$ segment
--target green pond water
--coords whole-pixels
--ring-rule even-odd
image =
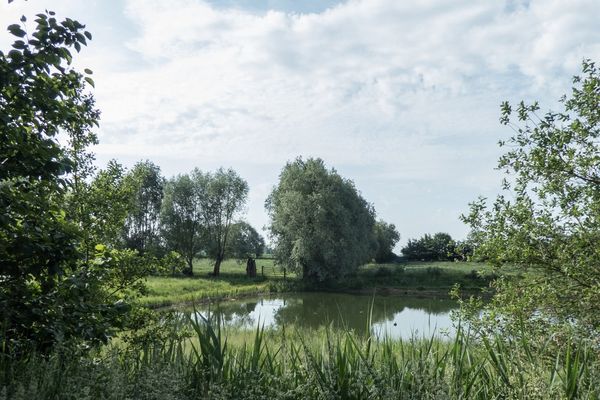
[[[453,336],[454,332],[450,312],[458,307],[457,302],[445,299],[417,298],[390,296],[377,296],[331,293],[297,293],[295,294],[283,294],[240,300],[226,301],[196,308],[197,312],[206,318],[209,314],[220,319],[225,326],[240,329],[255,329],[259,324],[268,328],[276,328],[286,326],[294,326],[311,329],[317,329],[331,325],[336,328],[353,330],[356,334],[365,335],[369,329],[371,334],[382,337],[400,338],[442,336]]]

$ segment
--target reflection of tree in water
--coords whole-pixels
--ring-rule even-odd
[[[250,314],[255,310],[258,303],[257,301],[249,301],[245,302],[226,302],[218,303],[201,312],[206,316],[209,312],[213,321],[220,320],[225,325],[233,327],[239,327],[250,326],[254,324],[254,319]]]
[[[285,305],[275,312],[275,319],[278,325],[293,324],[302,327],[315,329],[332,323],[336,327],[350,329],[360,334],[368,333],[367,324],[372,303],[371,324],[392,320],[395,314],[399,313],[406,308],[416,309],[435,316],[449,312],[456,307],[456,303],[446,300],[408,298],[380,296],[374,297],[343,294],[330,294],[307,293],[295,295],[285,299]]]

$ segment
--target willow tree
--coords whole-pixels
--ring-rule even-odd
[[[193,263],[194,259],[202,249],[203,243],[203,203],[206,184],[204,174],[196,168],[192,173],[179,175],[169,180],[166,185],[161,212],[161,229],[163,237],[169,250],[175,250],[185,258],[188,268],[185,272],[189,275],[193,275]]]
[[[275,244],[274,254],[277,264],[302,275],[304,281],[319,282],[337,279],[351,272],[371,258],[376,246],[373,234],[375,220],[373,207],[364,200],[350,180],[342,178],[334,169],[327,169],[322,159],[309,159],[305,161],[299,158],[283,167],[279,182],[268,198],[266,204],[271,220],[270,231]]]
[[[394,224],[390,224],[380,220],[375,223],[374,228],[374,234],[377,246],[374,256],[375,262],[380,263],[388,262],[394,259],[395,255],[393,249],[395,245],[400,239],[400,234],[398,233]]]
[[[125,240],[128,247],[138,250],[142,254],[148,252],[155,253],[158,251],[160,238],[160,213],[164,192],[165,180],[161,174],[160,167],[153,163],[151,160],[137,162],[128,175],[128,179],[133,188],[132,205],[131,210],[127,217],[125,227]]]
[[[205,188],[202,206],[205,235],[208,255],[214,259],[213,275],[217,277],[220,273],[220,266],[225,257],[231,233],[231,228],[234,221],[243,209],[246,202],[248,191],[248,183],[232,169],[225,170],[220,168],[213,173],[204,174]]]

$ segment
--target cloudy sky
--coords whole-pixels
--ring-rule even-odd
[[[16,23],[19,17],[50,9],[86,24],[95,37],[76,59],[77,67],[94,69],[95,96],[102,113],[97,160],[100,167],[113,157],[129,167],[142,158],[154,160],[168,177],[197,167],[208,171],[222,166],[235,168],[251,187],[246,218],[259,229],[269,222],[263,204],[285,162],[298,157],[320,157],[342,175],[353,180],[366,199],[374,205],[380,218],[397,225],[403,240],[428,232],[445,231],[461,239],[468,231],[457,218],[478,195],[494,196],[501,178],[494,169],[499,152],[496,142],[511,133],[497,122],[501,101],[539,100],[543,109],[558,108],[557,99],[570,88],[570,78],[578,72],[583,57],[600,61],[600,0],[478,0],[352,0],[348,1],[242,0],[86,0],[18,1],[0,3],[0,25]],[[0,48],[7,49],[12,40],[7,32],[0,34]]]

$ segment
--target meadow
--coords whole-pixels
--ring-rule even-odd
[[[246,278],[245,264],[231,259],[224,261],[221,266],[221,272],[219,277],[210,277],[209,274],[212,270],[212,262],[207,259],[197,259],[194,264],[194,273],[193,277],[181,276],[151,276],[147,278],[147,294],[138,300],[143,304],[153,308],[170,306],[175,304],[197,302],[207,302],[236,297],[269,293],[274,283],[283,281],[283,275],[278,269],[274,267],[272,259],[261,259],[257,260],[258,277],[254,278]],[[261,274],[262,270],[263,266],[265,274]],[[289,277],[294,278],[294,274]]]
[[[490,282],[497,277],[491,266],[484,263],[466,262],[418,262],[363,265],[353,274],[340,281],[316,287],[307,286],[293,273],[287,271],[285,276],[280,268],[274,265],[273,259],[263,258],[257,260],[257,278],[246,278],[245,264],[232,259],[223,261],[220,277],[211,277],[212,263],[209,259],[198,259],[194,264],[194,277],[174,276],[152,276],[147,278],[147,294],[139,299],[141,303],[153,308],[165,307],[183,303],[214,301],[273,292],[323,290],[330,291],[373,293],[374,290],[384,293],[404,295],[447,297],[449,292],[456,283],[468,294],[488,287]],[[503,271],[509,275],[516,275],[516,270],[510,268]]]

